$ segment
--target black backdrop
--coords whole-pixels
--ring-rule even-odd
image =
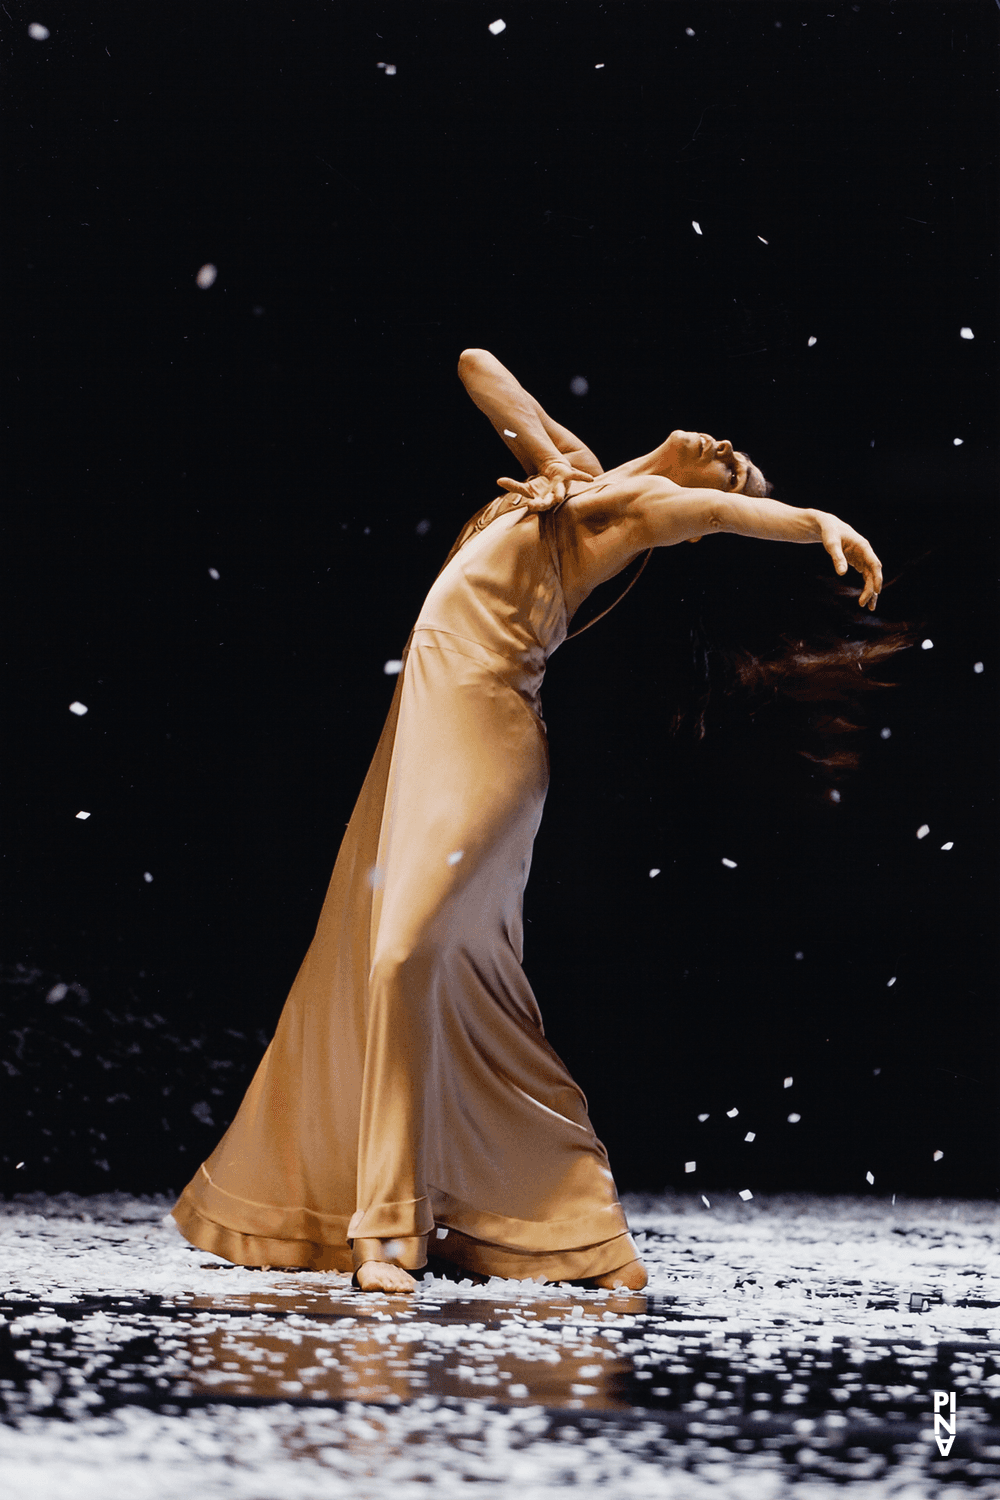
[[[878,607],[934,643],[906,654],[868,721],[861,769],[830,790],[798,754],[794,723],[716,700],[704,742],[670,736],[692,621],[716,639],[772,641],[808,612],[830,570],[821,552],[722,538],[660,554],[616,614],[554,657],[544,693],[554,776],[527,897],[526,961],[552,1040],[584,1087],[621,1187],[995,1194],[997,1190],[995,471],[997,7],[994,3],[424,3],[160,4],[26,7],[6,0],[3,125],[7,171],[4,415],[11,461],[5,506],[7,783],[2,1190],[180,1187],[233,1113],[300,961],[394,684],[386,675],[453,535],[512,463],[455,379],[462,347],[487,346],[610,467],[684,425],[733,437],[774,479],[780,499],[837,510],[871,538],[894,578]]]

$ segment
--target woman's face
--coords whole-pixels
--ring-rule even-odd
[[[676,430],[670,434],[662,449],[662,473],[682,487],[709,488],[731,492],[744,492],[749,484],[751,490],[763,491],[763,477],[746,455],[734,449],[728,440],[719,441],[704,433]]]

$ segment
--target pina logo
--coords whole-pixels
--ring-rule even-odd
[[[934,1436],[941,1456],[948,1456],[954,1443],[956,1430],[956,1403],[955,1392],[935,1390],[932,1392],[934,1408]],[[948,1433],[948,1437],[942,1437],[941,1432]]]

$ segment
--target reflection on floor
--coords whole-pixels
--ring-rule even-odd
[[[320,1491],[379,1497],[416,1482],[422,1496],[450,1495],[474,1480],[490,1479],[492,1495],[586,1485],[627,1497],[701,1494],[773,1495],[808,1478],[810,1487],[879,1481],[879,1494],[945,1495],[957,1484],[1000,1494],[1000,1265],[993,1205],[912,1204],[875,1215],[858,1203],[786,1200],[744,1215],[732,1205],[711,1217],[682,1200],[629,1206],[652,1275],[648,1294],[628,1295],[494,1280],[484,1285],[429,1275],[413,1298],[364,1295],[333,1274],[247,1271],[191,1249],[161,1222],[165,1203],[110,1197],[0,1204],[5,1292],[0,1299],[0,1465],[15,1484],[9,1495],[106,1495],[109,1462],[130,1497],[189,1493],[196,1473],[199,1493],[276,1500]],[[933,1392],[956,1392],[954,1444],[934,1442]]]

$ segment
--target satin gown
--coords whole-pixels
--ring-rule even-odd
[[[468,1272],[517,1278],[576,1279],[604,1275],[637,1257],[604,1150],[589,1121],[585,1097],[546,1039],[537,1003],[522,968],[522,900],[550,773],[539,695],[546,660],[567,635],[555,513],[531,514],[503,499],[469,523],[429,593],[408,642],[387,721],[339,853],[315,934],[267,1050],[230,1129],[182,1194],[172,1213],[188,1240],[235,1263],[346,1271],[374,1258],[418,1269],[430,1253]]]

